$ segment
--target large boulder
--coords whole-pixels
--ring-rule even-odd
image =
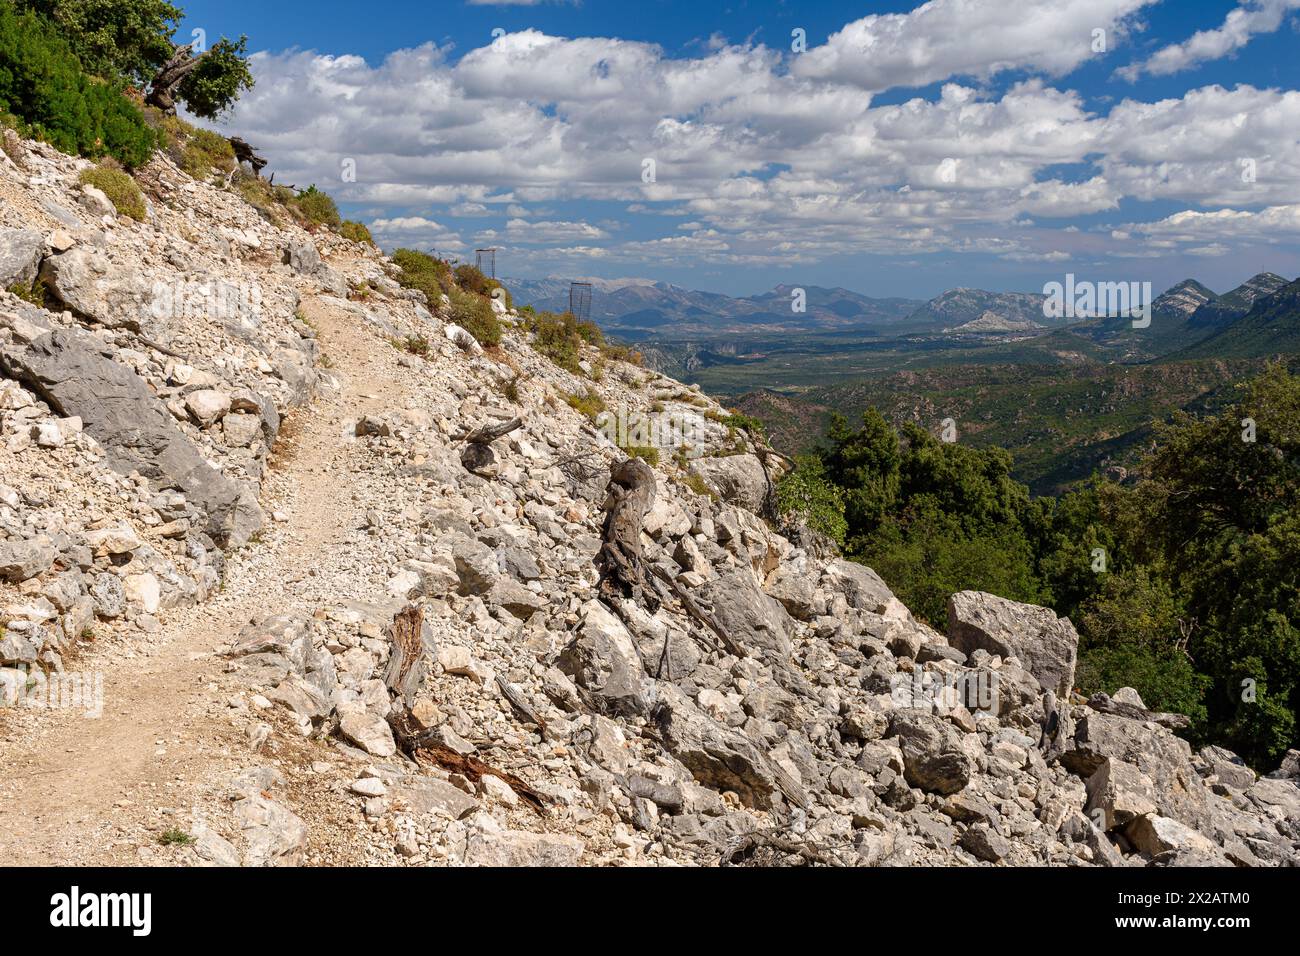
[[[13,285],[30,286],[36,278],[41,260],[48,250],[44,236],[36,230],[24,229],[0,228],[0,288],[8,288]]]
[[[1004,657],[1014,656],[1037,678],[1043,689],[1053,691],[1061,698],[1067,698],[1072,688],[1079,636],[1068,618],[1058,618],[1051,609],[1020,603],[979,591],[962,591],[951,596],[948,603],[948,623],[947,634],[950,645],[968,654],[980,649]]]
[[[513,830],[504,830],[490,826],[479,826],[468,832],[462,862],[467,866],[510,867],[570,867],[578,864],[585,846],[582,840],[574,836]]]
[[[47,257],[41,264],[40,277],[54,297],[71,311],[108,327],[138,327],[141,316],[146,315],[152,306],[153,287],[141,274],[116,267],[102,251],[79,245],[63,253]]]
[[[793,560],[783,563],[769,575],[764,584],[766,594],[778,600],[790,615],[800,620],[812,620],[817,592],[817,577],[810,559],[805,555],[800,555]]]
[[[769,480],[762,463],[755,454],[741,454],[718,457],[706,457],[698,459],[693,463],[693,468],[716,493],[724,500],[755,513],[761,512],[769,489]]]
[[[779,804],[782,797],[794,805],[805,806],[807,799],[799,784],[744,733],[724,726],[704,713],[674,685],[666,684],[661,688],[662,699],[656,713],[665,744],[673,755],[701,784],[714,790],[735,792],[744,805],[759,809],[769,809]]]
[[[1125,830],[1125,835],[1139,852],[1151,856],[1172,851],[1214,854],[1218,852],[1218,848],[1212,840],[1176,820],[1154,814],[1135,817]]]
[[[561,653],[557,662],[560,670],[611,712],[628,715],[644,713],[648,708],[647,679],[640,654],[635,643],[622,622],[597,600],[587,601],[583,609],[583,623],[579,631]]]
[[[282,261],[294,271],[301,274],[312,274],[318,271],[322,264],[319,252],[314,243],[308,239],[300,241],[293,241],[287,244],[282,253]]]
[[[904,776],[908,783],[925,791],[945,795],[956,793],[968,786],[974,769],[973,761],[963,747],[960,733],[948,721],[916,709],[902,709],[891,714],[888,736],[898,738],[897,742],[903,756]]]
[[[207,531],[216,542],[232,546],[244,543],[264,524],[264,516],[252,489],[242,486],[214,469],[172,419],[168,411],[134,372],[114,360],[92,337],[74,330],[57,330],[39,337],[24,348],[0,354],[0,369],[31,387],[61,416],[82,418],[85,430],[105,449],[110,466],[122,474],[138,471],[160,489],[176,488],[208,515]]]
[[[865,565],[837,558],[827,565],[824,571],[823,585],[831,590],[841,593],[850,607],[884,616],[891,619],[905,619],[909,616],[906,609],[876,572]]]
[[[15,583],[20,583],[43,573],[51,567],[59,554],[48,538],[39,537],[35,539],[0,541],[0,579]]]
[[[782,659],[788,657],[792,648],[791,638],[792,622],[783,605],[761,589],[752,571],[742,567],[731,571],[710,582],[701,592],[705,600],[712,604],[713,613],[719,625],[740,645],[749,651],[765,652]]]
[[[1210,773],[1214,775],[1221,784],[1243,791],[1248,789],[1256,782],[1256,775],[1239,756],[1225,748],[1211,745],[1203,748],[1198,754],[1205,762]]]
[[[1093,821],[1107,831],[1126,824],[1141,815],[1155,813],[1157,808],[1154,798],[1154,786],[1150,778],[1131,765],[1119,760],[1107,758],[1088,780],[1086,786],[1088,798],[1085,810]]]
[[[1211,826],[1211,808],[1209,792],[1192,764],[1190,746],[1168,730],[1150,721],[1141,721],[1086,709],[1075,725],[1074,737],[1061,757],[1062,763],[1071,771],[1086,779],[1093,777],[1108,762],[1128,764],[1151,782],[1149,787],[1139,778],[1130,778],[1127,785],[1153,800],[1160,814],[1175,819],[1196,829],[1208,832]]]

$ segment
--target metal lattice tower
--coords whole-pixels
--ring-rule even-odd
[[[569,299],[569,312],[579,321],[590,321],[592,291],[592,283],[573,281],[571,285]]]
[[[476,268],[481,272],[493,279],[496,279],[495,270],[495,255],[497,251],[497,247],[489,247],[491,248],[476,249]]]

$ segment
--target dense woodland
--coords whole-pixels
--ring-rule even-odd
[[[839,416],[820,451],[801,458],[779,490],[782,508],[805,516],[851,555],[876,569],[915,613],[942,629],[948,595],[963,588],[983,590],[1018,600],[1050,605],[1074,621],[1082,638],[1078,684],[1083,693],[1134,686],[1150,706],[1191,715],[1193,741],[1222,743],[1264,768],[1297,744],[1296,711],[1300,703],[1300,402],[1300,379],[1276,364],[1240,388],[1238,402],[1215,416],[1182,416],[1158,427],[1135,479],[1121,484],[1099,478],[1060,498],[1036,498],[1011,476],[1011,457],[1004,451],[944,442],[914,424],[897,431],[873,408],[854,426]]]

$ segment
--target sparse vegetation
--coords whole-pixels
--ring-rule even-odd
[[[185,846],[193,845],[196,841],[195,837],[177,828],[172,827],[165,831],[159,836],[158,841],[161,845],[168,846],[174,845]]]
[[[237,169],[232,180],[235,191],[273,225],[281,225],[285,215],[289,215],[289,204],[293,198],[293,191],[285,187],[276,187],[259,177]]]
[[[483,296],[489,296],[493,288],[500,284],[490,279],[475,266],[468,264],[461,264],[454,268],[454,275],[457,283],[463,290]]]
[[[691,490],[697,494],[716,499],[717,495],[700,474],[692,469],[687,469],[682,478],[682,482]]]
[[[326,193],[313,185],[297,193],[291,206],[310,224],[335,229],[341,225],[342,221],[335,201]]]
[[[644,460],[652,467],[658,465],[660,458],[660,453],[659,449],[653,446],[642,446],[630,445],[628,446],[621,446],[621,450],[631,458],[638,458]]]
[[[525,326],[533,335],[532,345],[535,350],[549,359],[558,366],[575,375],[583,374],[579,365],[584,340],[578,330],[578,324],[570,313],[559,314],[544,311],[525,315]]]
[[[78,180],[84,184],[92,186],[102,191],[112,203],[119,214],[141,221],[146,218],[146,205],[142,191],[128,173],[105,164],[82,172]]]
[[[427,356],[430,350],[430,344],[428,339],[421,335],[415,334],[411,334],[402,339],[394,342],[395,346],[401,350],[413,355],[423,357]]]
[[[400,248],[392,253],[391,260],[400,269],[397,280],[403,287],[416,289],[424,293],[428,308],[435,311],[438,307],[441,295],[449,293],[454,288],[450,266],[445,262],[426,253],[411,249]]]
[[[641,367],[645,359],[641,352],[629,346],[603,341],[599,346],[602,354],[606,359],[618,361]]]
[[[342,237],[358,243],[374,244],[372,236],[367,226],[357,221],[345,220],[340,225],[338,231]]]
[[[583,394],[569,393],[564,396],[567,404],[594,422],[599,414],[607,409],[603,399],[595,392],[589,390]]]
[[[503,330],[487,299],[475,294],[453,289],[450,294],[451,304],[450,312],[452,321],[468,331],[484,347],[499,345],[503,336]]]
[[[232,173],[236,166],[234,151],[228,139],[218,133],[191,125],[178,117],[164,115],[155,110],[150,112],[150,117],[156,121],[169,155],[183,171],[197,179],[204,179],[214,171],[226,175]]]
[[[8,292],[38,307],[45,307],[47,291],[43,280],[38,279],[30,285],[19,283],[12,284],[7,288]]]

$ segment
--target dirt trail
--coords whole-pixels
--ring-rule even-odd
[[[274,466],[271,507],[286,513],[288,521],[267,529],[265,542],[229,556],[224,589],[204,605],[164,612],[162,630],[151,636],[130,635],[125,643],[112,640],[80,657],[69,668],[103,675],[103,710],[99,719],[88,719],[81,710],[53,710],[0,730],[0,856],[10,865],[136,863],[141,834],[167,829],[154,808],[192,806],[200,784],[253,763],[248,745],[224,714],[230,691],[220,689],[221,649],[252,619],[287,610],[286,583],[301,579],[308,569],[328,566],[331,549],[362,516],[366,502],[354,500],[348,457],[353,446],[341,439],[347,422],[400,401],[383,366],[392,359],[376,348],[376,338],[345,313],[308,297],[302,305],[339,384],[287,419]]]

